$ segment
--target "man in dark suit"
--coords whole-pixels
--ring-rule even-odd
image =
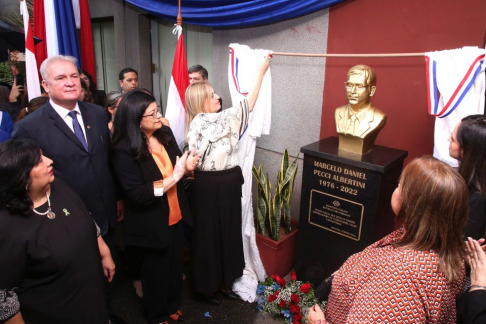
[[[40,145],[44,155],[53,160],[55,176],[67,182],[82,199],[91,215],[101,230],[101,234],[112,251],[112,240],[111,230],[117,223],[117,209],[114,184],[109,164],[109,153],[110,137],[105,113],[101,107],[83,102],[78,102],[81,86],[75,57],[58,55],[48,58],[42,63],[40,71],[43,78],[42,85],[51,99],[36,111],[15,124],[12,138],[31,138]]]

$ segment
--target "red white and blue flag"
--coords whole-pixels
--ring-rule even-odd
[[[429,114],[440,118],[444,118],[453,112],[460,104],[473,85],[477,77],[482,70],[485,56],[484,54],[475,55],[471,59],[471,64],[467,66],[467,70],[460,74],[461,78],[446,78],[452,82],[455,82],[454,87],[450,90],[446,92],[440,93],[440,87],[438,84],[438,70],[441,69],[448,68],[451,64],[446,60],[441,60],[437,55],[441,52],[434,52],[432,53],[426,53],[426,72],[427,86],[428,108]],[[447,65],[444,67],[439,64]]]
[[[20,12],[23,17],[23,21],[25,34],[25,51],[26,73],[26,81],[28,92],[29,100],[33,98],[37,97],[41,95],[40,87],[39,78],[35,54],[34,43],[30,19],[26,4],[24,0],[20,1]]]
[[[78,66],[89,72],[95,81],[96,79],[96,73],[91,24],[89,13],[88,0],[34,0],[34,34],[44,40],[37,45],[35,50],[38,66],[48,57],[54,56],[60,54],[73,56],[78,59]],[[77,29],[79,29],[79,38]]]
[[[169,121],[172,131],[179,146],[185,141],[186,125],[185,94],[186,89],[189,85],[189,81],[187,63],[184,45],[184,41],[181,26],[176,25],[173,32],[178,34],[178,40],[174,60],[171,78],[168,92],[167,107],[165,117]]]

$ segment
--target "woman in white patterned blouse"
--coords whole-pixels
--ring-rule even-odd
[[[190,150],[194,149],[201,155],[200,164],[195,172],[191,195],[191,211],[194,217],[192,245],[193,273],[193,286],[195,291],[204,295],[209,303],[220,304],[214,295],[219,289],[226,298],[235,299],[239,298],[231,290],[234,281],[242,276],[245,265],[241,232],[241,186],[244,182],[242,173],[237,160],[237,149],[239,139],[246,129],[249,114],[253,109],[259,93],[263,78],[269,66],[269,53],[267,53],[257,69],[255,82],[247,97],[241,101],[237,107],[228,108],[218,113],[220,106],[219,97],[208,82],[190,84],[186,92],[187,125],[188,131],[186,138]]]

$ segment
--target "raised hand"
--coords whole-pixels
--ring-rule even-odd
[[[471,284],[474,285],[486,286],[486,257],[485,253],[482,249],[478,241],[468,238],[467,245],[467,256],[468,262],[471,268]]]
[[[14,77],[14,82],[11,89],[9,96],[9,101],[11,102],[15,102],[20,96],[24,90],[24,85],[18,85],[16,84],[16,80]]]
[[[175,182],[178,182],[184,175],[186,167],[186,162],[188,154],[188,151],[186,151],[182,156],[181,158],[177,157],[176,162],[174,166],[173,173],[173,177]]]

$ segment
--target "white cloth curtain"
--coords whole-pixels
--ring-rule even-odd
[[[256,289],[259,281],[263,281],[266,275],[256,243],[252,204],[252,168],[254,160],[256,141],[261,135],[270,133],[271,113],[271,74],[269,69],[264,77],[257,102],[249,118],[248,128],[240,139],[238,146],[238,162],[242,170],[245,182],[242,188],[242,231],[245,262],[245,269],[242,277],[236,280],[233,286],[233,291],[239,295],[244,301],[252,302],[256,300]],[[252,50],[248,46],[236,44],[230,44],[231,51],[229,58],[228,76],[230,92],[233,106],[237,105],[244,95],[241,93],[247,93],[252,87],[256,74],[256,67],[268,50]],[[238,67],[236,71],[236,58]]]

